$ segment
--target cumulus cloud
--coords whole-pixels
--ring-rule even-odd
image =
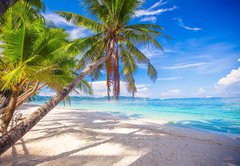
[[[172,89],[165,92],[162,92],[160,95],[161,98],[178,98],[182,96],[182,93],[180,89]]]
[[[176,20],[179,24],[179,26],[187,30],[194,31],[198,31],[202,30],[202,28],[196,27],[192,27],[186,26],[183,22],[181,18],[174,18],[174,20]]]
[[[178,64],[174,66],[163,67],[162,69],[166,69],[170,70],[179,69],[189,68],[202,66],[208,64],[204,62],[199,62],[201,63],[197,63],[183,64]]]
[[[145,22],[143,21],[148,21],[155,22],[157,18],[153,16],[158,15],[159,15],[165,12],[172,11],[176,9],[178,7],[174,6],[169,8],[157,8],[159,7],[166,4],[168,2],[161,0],[157,2],[150,7],[151,8],[146,9],[142,9],[136,10],[135,15],[135,17],[144,17],[139,21]]]
[[[234,69],[228,74],[224,77],[220,79],[219,80],[216,85],[215,88],[216,86],[217,90],[219,90],[227,88],[230,86],[237,84],[239,84],[240,82],[240,67],[236,69]]]

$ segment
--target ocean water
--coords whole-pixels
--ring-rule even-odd
[[[71,97],[71,105],[66,101],[65,107],[75,108],[80,109],[92,110],[116,114],[120,116],[126,116],[134,118],[148,118],[150,119],[164,121],[171,124],[179,126],[198,129],[207,131],[211,132],[215,132],[225,134],[240,135],[240,98],[195,98],[173,99],[156,99],[136,98],[134,99],[126,97],[121,97],[119,102],[112,101],[108,102],[106,98],[76,97]],[[42,104],[50,99],[50,97],[37,96],[31,103],[36,104]],[[58,105],[60,106],[64,106],[64,102]]]

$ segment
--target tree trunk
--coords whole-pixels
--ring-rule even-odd
[[[17,0],[1,0],[0,3],[0,16],[1,16],[6,12],[8,8],[12,6]]]
[[[10,101],[12,93],[10,90],[6,90],[4,91],[0,91],[1,93],[0,97],[1,95],[0,99],[1,97],[0,102],[0,109],[5,108],[3,107],[7,107],[7,106]]]
[[[39,82],[37,81],[34,87],[23,94],[19,96],[18,96],[18,92],[17,95],[17,96],[14,96],[14,102],[10,96],[10,99],[8,99],[12,101],[8,102],[8,105],[1,109],[0,110],[0,122],[1,120],[0,129],[0,133],[2,133],[2,134],[6,132],[9,125],[10,120],[11,120],[16,109],[31,96],[38,90]],[[12,93],[14,94],[12,95],[16,95],[16,94]]]
[[[110,94],[111,82],[110,77],[112,68],[111,67],[111,56],[106,62],[106,81],[107,93],[108,101],[110,101]]]
[[[2,120],[2,122],[0,126],[0,133],[4,133],[6,132],[8,127],[11,120],[16,107],[17,100],[19,92],[17,91],[13,91],[11,99],[7,107],[4,111],[1,118]]]
[[[107,55],[101,58],[86,68],[79,74],[77,78],[76,78],[67,86],[60,91],[47,102],[40,107],[35,111],[28,117],[26,118],[16,126],[7,133],[0,137],[0,155],[13,145],[21,138],[33,127],[49,112],[59,103],[71,92],[76,85],[80,83],[83,78],[88,74],[90,73],[109,58],[113,52],[114,46],[114,40],[110,40],[109,53],[108,51]]]
[[[18,98],[16,106],[16,109],[21,105],[30,97],[37,91],[39,86],[39,82],[37,81],[33,88],[28,91],[20,96]]]
[[[118,46],[115,51],[114,58],[114,85],[113,90],[114,88],[114,97],[115,101],[118,101],[119,100],[120,88],[120,81],[119,66],[119,61],[118,50]]]
[[[0,109],[1,109],[7,106],[10,101],[10,96],[2,96],[1,98],[0,105]]]

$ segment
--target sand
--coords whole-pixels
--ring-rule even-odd
[[[29,132],[11,148],[0,157],[0,164],[5,166],[12,165],[26,166],[27,165],[59,166],[63,165],[104,166],[122,166],[129,165],[133,166],[137,165],[142,166],[207,166],[230,165],[228,166],[240,165],[240,141],[239,139],[217,134],[214,134],[196,130],[178,127],[171,125],[155,122],[145,119],[135,119],[124,116],[119,116],[105,113],[86,110],[75,110],[57,107],[45,117]],[[23,105],[20,109],[25,116],[35,110],[39,106],[29,105]]]

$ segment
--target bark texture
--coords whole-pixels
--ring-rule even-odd
[[[10,96],[2,96],[0,99],[0,109],[1,109],[7,106],[10,101]]]
[[[34,95],[34,94],[38,89],[39,91],[39,82],[37,81],[32,89],[31,89],[24,93],[20,96],[19,96],[17,100],[16,109],[21,105],[30,97],[33,95]]]
[[[0,0],[0,16],[1,16],[6,12],[8,8],[12,6],[16,1],[17,3],[17,0]]]
[[[115,101],[118,101],[119,100],[120,88],[120,81],[119,66],[119,61],[118,50],[118,46],[115,51],[114,58],[114,74],[113,72],[114,76],[114,88],[113,86],[114,92],[114,97]]]
[[[0,126],[0,133],[4,133],[6,132],[8,127],[11,120],[16,107],[18,95],[19,93],[18,91],[14,91],[12,94],[11,100],[10,101],[8,105],[2,114],[2,122]]]

